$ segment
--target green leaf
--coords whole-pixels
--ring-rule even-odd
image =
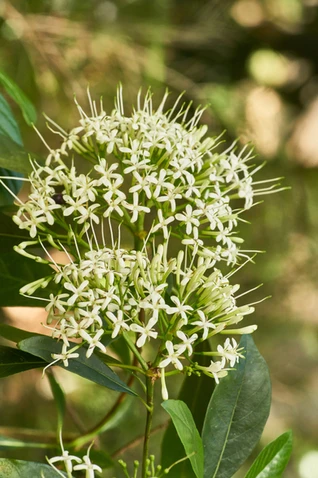
[[[32,448],[45,449],[52,448],[56,449],[56,444],[41,443],[35,442],[26,441],[18,439],[2,436],[0,436],[0,450],[2,449],[23,448]]]
[[[0,167],[8,169],[20,173],[27,174],[32,171],[32,167],[29,159],[30,153],[25,150],[22,146],[18,144],[9,137],[4,135],[5,134],[0,134]],[[37,160],[38,162],[42,162],[42,160],[33,154],[32,153],[32,158]]]
[[[52,372],[53,371],[48,371],[47,376],[48,377],[51,389],[55,402],[57,409],[57,414],[58,418],[57,423],[57,435],[59,436],[62,431],[64,419],[65,411],[65,396],[63,391],[59,384],[56,380]]]
[[[48,465],[46,465],[39,463],[25,461],[19,460],[15,460],[0,458],[0,477],[3,478],[53,478],[58,478],[58,473]],[[65,477],[67,476],[63,473],[62,473]]]
[[[41,359],[23,351],[13,348],[5,346],[0,346],[0,378],[1,378],[25,371],[31,369],[38,368],[42,367],[46,365]]]
[[[9,251],[12,252],[13,250],[13,246],[22,242],[23,241],[30,240],[30,236],[28,231],[20,229],[13,221],[11,216],[3,213],[0,207],[0,222],[1,226],[0,231],[0,249],[1,253]]]
[[[5,89],[8,95],[17,103],[21,110],[24,118],[27,124],[31,125],[31,124],[36,122],[37,118],[36,111],[32,103],[23,92],[4,72],[0,71],[0,82]]]
[[[22,148],[23,144],[18,125],[13,115],[10,107],[4,97],[0,93],[0,134],[8,137]],[[22,185],[22,181],[18,179],[21,175],[18,173],[2,168],[0,168],[0,176],[11,176],[13,179],[3,179],[4,182],[9,189],[11,191],[15,194],[18,193]],[[0,204],[4,205],[13,203],[14,198],[2,184],[0,187]]]
[[[246,478],[280,478],[290,458],[292,450],[292,432],[288,431],[266,446],[261,452],[256,459],[245,477]]]
[[[23,143],[19,128],[9,105],[1,93],[0,95],[0,134],[8,137],[12,139],[17,145],[23,146]]]
[[[13,342],[17,343],[23,340],[40,334],[36,334],[32,332],[27,331],[11,326],[7,324],[0,324],[0,337],[2,337]]]
[[[204,464],[202,441],[191,413],[187,405],[180,400],[168,400],[162,403],[162,407],[169,413],[180,439],[184,447],[185,452],[189,459],[196,477],[199,478],[203,478]]]
[[[200,434],[203,425],[205,414],[210,398],[215,387],[215,381],[203,373],[200,377],[194,374],[190,376],[185,376],[178,399],[186,403],[191,411],[197,428]],[[184,457],[184,449],[178,437],[173,423],[171,421],[164,435],[162,443],[162,456],[161,463],[164,468],[168,468],[171,464],[176,462]],[[193,473],[190,460],[184,460],[173,467],[169,473],[169,478],[193,478]],[[199,352],[210,351],[210,347],[208,341],[203,341],[195,348],[195,352]],[[205,355],[200,360],[200,364],[204,366],[210,364],[211,359]]]
[[[135,395],[137,394],[129,388],[109,367],[94,354],[89,358],[86,357],[86,349],[82,347],[75,351],[79,354],[79,358],[70,359],[68,367],[65,367],[62,361],[57,362],[57,365],[78,375],[105,387],[119,392],[123,392]],[[48,363],[53,363],[52,354],[60,354],[61,352],[62,344],[49,337],[43,336],[36,336],[24,340],[18,344],[19,349],[34,355],[40,357]],[[75,347],[78,344],[72,343]]]
[[[231,370],[226,377],[222,378],[214,391],[207,410],[202,435],[205,457],[205,467],[204,478],[231,478],[240,466],[250,454],[259,440],[269,414],[271,399],[271,387],[268,369],[265,361],[258,351],[251,336],[246,335],[241,338],[240,344],[245,350],[245,359],[241,359],[235,370]]]
[[[42,307],[46,305],[44,301],[22,296],[19,292],[20,288],[29,283],[41,278],[47,277],[52,275],[52,268],[48,265],[38,263],[15,252],[14,250],[0,255],[0,281],[1,285],[0,292],[0,307],[9,306],[27,306]],[[42,297],[46,297],[50,291],[47,287],[45,290],[39,289],[36,292],[36,296]],[[1,244],[1,237],[0,239],[0,246]]]

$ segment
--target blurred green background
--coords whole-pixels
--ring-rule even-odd
[[[30,97],[39,112],[43,111],[66,129],[75,126],[77,111],[73,103],[74,92],[80,103],[85,105],[87,84],[95,97],[103,96],[106,109],[111,108],[117,83],[122,81],[127,105],[131,105],[140,86],[151,86],[159,98],[167,85],[172,99],[185,90],[185,100],[193,100],[194,106],[209,104],[202,120],[209,125],[211,134],[218,134],[225,130],[228,143],[238,136],[242,144],[251,141],[255,146],[258,162],[268,161],[259,177],[285,177],[283,184],[293,189],[266,198],[265,203],[251,210],[246,218],[253,223],[240,228],[246,239],[246,249],[267,250],[258,256],[255,265],[244,268],[239,277],[243,290],[264,282],[263,287],[252,295],[255,300],[268,295],[273,297],[258,306],[254,318],[260,327],[253,337],[270,368],[273,386],[272,411],[262,439],[262,446],[289,428],[293,429],[295,438],[293,458],[284,476],[288,478],[316,478],[318,474],[318,243],[318,0],[93,0],[89,1],[63,0],[1,0],[0,5],[0,66]],[[33,371],[0,382],[0,435],[9,425],[55,431],[54,406],[45,381],[41,380],[40,373]],[[85,426],[103,416],[103,406],[110,406],[109,393],[68,376],[60,378]],[[140,411],[134,401],[121,431],[113,430],[105,433],[101,439],[102,446],[111,453],[141,433],[138,427]],[[39,310],[35,319],[33,312],[5,310],[5,320],[36,331],[44,317]],[[46,154],[45,148],[33,130],[24,125],[18,110],[12,105],[20,124],[26,148],[35,153]],[[37,126],[53,148],[58,138],[46,130],[45,119],[40,115]],[[29,450],[13,454],[2,452],[2,456],[18,456],[25,459],[44,459],[42,454]],[[154,442],[156,448],[162,435],[159,429]],[[127,456],[135,457],[137,452],[132,448]]]

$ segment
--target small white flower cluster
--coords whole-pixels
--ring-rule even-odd
[[[129,117],[124,112],[121,87],[119,88],[114,110],[108,115],[91,100],[91,113],[90,117],[78,106],[81,118],[78,126],[68,134],[54,123],[64,141],[58,150],[51,150],[43,167],[32,161],[33,171],[30,176],[31,193],[27,202],[21,205],[14,220],[21,229],[27,229],[34,240],[20,245],[19,252],[29,256],[25,249],[28,245],[48,241],[56,248],[70,252],[70,263],[63,266],[51,261],[56,270],[53,278],[58,291],[48,299],[49,323],[53,322],[53,337],[62,340],[62,352],[52,358],[68,363],[68,359],[77,357],[76,348],[71,348],[71,339],[80,339],[87,345],[87,358],[97,349],[106,353],[102,335],[110,335],[112,340],[122,333],[136,338],[135,346],[140,349],[150,340],[159,346],[151,367],[161,369],[163,393],[167,397],[164,379],[166,367],[172,365],[177,370],[183,370],[185,359],[189,360],[193,369],[200,370],[217,379],[227,374],[225,366],[233,367],[241,356],[236,342],[228,340],[213,353],[221,360],[203,368],[191,360],[194,346],[216,334],[251,333],[257,326],[235,329],[230,329],[254,310],[250,305],[238,306],[236,302],[239,285],[231,285],[229,279],[235,269],[226,276],[214,266],[222,260],[234,266],[244,253],[237,245],[244,241],[233,232],[242,212],[252,206],[254,196],[269,192],[274,186],[254,191],[253,176],[258,169],[249,165],[250,155],[236,154],[234,147],[216,154],[217,139],[205,137],[207,127],[198,125],[203,110],[197,110],[190,121],[186,119],[191,105],[177,109],[178,101],[170,111],[164,112],[166,94],[157,110],[153,109],[151,94],[147,93],[142,103],[139,94],[136,108]],[[116,222],[131,233],[135,241],[134,250],[127,250],[114,240],[113,226]],[[45,287],[51,279],[45,278],[23,288],[22,292],[31,295],[39,287]],[[91,166],[87,174],[78,171],[77,155],[84,157]],[[110,241],[105,241],[104,222],[108,223]],[[178,254],[173,258],[174,240],[178,241]],[[232,201],[244,197],[244,204],[240,207]],[[102,241],[98,239],[97,227],[101,229]]]
[[[166,94],[157,110],[153,110],[151,94],[147,94],[142,105],[139,94],[137,108],[130,117],[124,114],[121,88],[119,90],[114,111],[108,116],[102,109],[98,113],[95,103],[91,103],[92,115],[88,117],[78,105],[81,116],[80,124],[68,134],[56,125],[64,140],[59,150],[51,150],[44,167],[32,162],[34,170],[30,175],[31,193],[28,201],[22,205],[14,219],[21,229],[29,229],[32,239],[56,225],[68,229],[69,220],[74,220],[79,236],[99,223],[103,217],[121,222],[134,233],[141,232],[139,226],[147,221],[146,215],[153,223],[147,227],[149,238],[160,235],[167,239],[170,231],[204,257],[212,257],[215,261],[224,260],[233,265],[241,253],[237,245],[243,240],[234,233],[241,213],[252,206],[254,196],[267,191],[263,189],[253,190],[253,175],[258,169],[249,165],[250,154],[244,155],[245,148],[238,156],[232,147],[221,153],[213,152],[217,145],[217,138],[204,138],[207,126],[197,126],[203,110],[197,110],[191,120],[186,120],[190,106],[176,111],[177,104],[167,113],[163,112]],[[76,164],[76,154],[84,156],[93,166],[87,174],[79,173]],[[237,198],[245,198],[245,205],[233,208],[232,201]],[[69,157],[71,164],[67,165]]]
[[[61,440],[62,455],[53,457],[47,460],[49,464],[60,476],[65,477],[65,475],[56,468],[55,463],[63,463],[68,478],[72,478],[72,471],[80,471],[85,472],[85,478],[95,478],[95,473],[97,470],[100,474],[102,472],[102,468],[92,462],[89,455],[92,444],[88,450],[86,455],[84,455],[82,459],[75,455],[70,455],[69,451],[65,450]],[[73,462],[76,462],[75,466],[74,467]]]

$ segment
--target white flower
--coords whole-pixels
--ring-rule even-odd
[[[185,351],[186,347],[184,345],[175,350],[172,342],[170,341],[166,341],[166,348],[168,352],[167,358],[163,360],[159,363],[159,368],[163,368],[167,367],[170,363],[174,365],[176,369],[181,370],[183,369],[183,366],[180,360],[180,355]]]
[[[67,351],[67,345],[65,344],[63,344],[61,354],[52,354],[52,358],[56,361],[62,360],[65,367],[68,367],[68,360],[72,358],[78,358],[80,354],[76,353],[72,353],[72,351]]]
[[[190,337],[189,337],[184,333],[182,331],[178,330],[176,334],[179,339],[183,341],[181,342],[183,343],[175,345],[175,349],[177,350],[180,348],[186,347],[187,352],[188,350],[189,355],[192,355],[193,351],[193,349],[192,344],[197,340],[198,336],[197,334],[194,334]]]
[[[111,337],[114,338],[118,335],[121,330],[121,329],[128,330],[129,330],[129,327],[126,322],[123,318],[123,311],[118,309],[117,313],[117,317],[113,312],[109,311],[106,313],[107,317],[114,323],[114,329],[112,333]]]
[[[59,462],[63,462],[65,467],[66,473],[71,474],[73,470],[73,466],[72,461],[79,463],[83,462],[82,461],[79,457],[73,455],[69,455],[69,451],[63,450],[62,455],[60,456],[56,456],[49,459],[48,458],[48,463],[52,466],[54,463]]]
[[[202,336],[203,340],[206,340],[209,332],[209,329],[215,329],[216,327],[213,323],[209,321],[202,310],[198,310],[196,311],[200,318],[200,320],[193,322],[191,322],[191,325],[195,325],[200,329],[198,330],[203,330],[203,334]]]
[[[232,346],[228,337],[225,342],[223,347],[220,345],[218,345],[217,350],[220,355],[220,356],[229,361],[230,365],[230,367],[234,367],[235,363],[239,363],[239,358],[243,358],[244,357],[240,352],[239,346],[236,341],[232,337]]]
[[[95,471],[97,471],[101,474],[102,470],[98,465],[92,463],[90,459],[88,454],[83,456],[83,464],[75,465],[74,467],[74,471],[82,470],[86,470],[85,478],[94,478],[95,476]]]
[[[223,357],[221,361],[214,362],[211,360],[210,366],[206,368],[205,367],[206,372],[210,373],[214,378],[217,384],[219,384],[219,378],[221,378],[227,375],[227,371],[224,368],[225,363],[225,359]]]
[[[65,282],[64,284],[64,288],[72,292],[74,294],[68,299],[67,304],[71,306],[72,305],[76,302],[76,300],[85,295],[84,291],[87,290],[87,286],[89,285],[89,281],[88,280],[84,280],[81,284],[81,285],[77,287],[73,284],[69,282]]]
[[[106,348],[99,340],[104,333],[104,329],[100,329],[95,335],[94,337],[91,337],[86,331],[82,330],[80,332],[81,337],[86,341],[87,341],[89,345],[88,349],[86,353],[86,357],[88,358],[93,354],[95,347],[99,348],[103,353],[106,353]]]
[[[180,314],[185,324],[188,322],[187,313],[193,311],[193,308],[180,302],[179,298],[175,296],[171,296],[171,300],[176,306],[177,307],[173,307],[167,306],[166,310],[168,314]]]
[[[185,210],[186,211],[181,214],[179,213],[175,215],[175,217],[178,221],[183,222],[186,226],[186,231],[187,235],[191,235],[192,229],[194,229],[194,235],[197,233],[195,232],[200,225],[200,221],[194,216],[192,206],[188,204],[187,203]]]
[[[158,320],[154,317],[153,316],[145,326],[141,326],[137,324],[133,324],[130,326],[130,330],[134,332],[139,333],[141,334],[136,343],[137,347],[141,348],[142,347],[143,347],[145,343],[147,338],[150,339],[150,337],[156,339],[158,335],[158,332],[154,331],[153,330],[154,325],[156,324]]]
[[[156,225],[152,227],[151,232],[154,233],[160,230],[162,230],[164,238],[167,239],[169,235],[167,226],[174,221],[174,216],[169,216],[168,218],[164,218],[161,208],[160,210],[159,208],[157,212],[158,216],[158,222]]]
[[[139,214],[139,212],[144,212],[149,213],[151,208],[140,205],[139,204],[139,197],[137,192],[136,192],[134,193],[133,194],[133,204],[125,203],[126,208],[132,211],[131,223],[133,223],[137,221]]]

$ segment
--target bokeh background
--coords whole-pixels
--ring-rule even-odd
[[[87,85],[95,97],[102,95],[107,109],[111,107],[118,82],[123,82],[126,105],[131,105],[140,86],[151,87],[159,99],[167,86],[173,99],[185,90],[185,100],[193,100],[194,106],[210,104],[202,118],[215,136],[225,130],[228,144],[238,136],[242,144],[253,142],[257,155],[256,162],[268,161],[261,174],[266,177],[284,177],[283,184],[292,189],[265,198],[265,203],[251,210],[246,218],[253,223],[240,228],[246,239],[246,248],[267,251],[257,256],[256,264],[244,268],[239,278],[244,289],[264,282],[264,286],[253,294],[255,301],[268,294],[273,297],[258,306],[254,318],[259,327],[254,338],[270,369],[273,387],[273,400],[271,414],[262,439],[263,446],[288,429],[294,430],[294,455],[283,477],[290,478],[314,478],[318,476],[318,169],[318,0],[45,0],[1,0],[0,5],[0,67],[27,93],[39,112],[45,112],[67,130],[78,120],[72,96],[85,106]],[[0,382],[0,435],[12,426],[55,431],[54,405],[46,383],[36,370]],[[60,378],[67,393],[79,427],[97,421],[114,396],[83,381],[62,374]],[[107,431],[101,439],[102,446],[111,454],[138,435],[139,409],[132,402],[130,410],[119,430]],[[0,319],[34,331],[44,319],[42,311],[6,309]],[[12,105],[20,124],[26,149],[42,155],[47,152],[35,132],[24,124],[18,110]],[[43,459],[43,454],[32,449],[18,452],[2,452],[2,456],[14,456],[26,459]],[[52,146],[57,146],[57,138],[46,130],[45,119],[39,115],[37,127]],[[135,449],[128,449],[128,456],[135,457]],[[162,436],[159,418],[157,440]]]

